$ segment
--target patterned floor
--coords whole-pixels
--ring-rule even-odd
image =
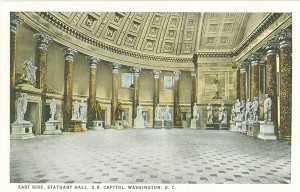
[[[81,133],[66,133],[54,136],[38,136],[34,139],[26,140],[11,140],[11,159],[10,167],[12,183],[118,183],[122,184],[163,183],[179,184],[224,183],[249,183],[253,184],[268,183],[286,184],[291,182],[291,148],[286,141],[265,141],[249,137],[243,134],[226,131],[216,131],[181,129],[138,129],[108,130],[103,131],[89,131]]]

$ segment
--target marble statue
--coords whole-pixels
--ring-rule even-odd
[[[79,120],[80,118],[80,105],[76,100],[75,103],[73,105],[73,114],[72,119],[75,120]]]
[[[80,115],[79,119],[83,121],[86,121],[87,111],[87,103],[86,103],[82,100],[81,99],[80,108]]]
[[[240,116],[241,108],[241,104],[239,100],[238,98],[235,104],[235,120],[241,120],[241,114]]]
[[[25,114],[27,110],[27,103],[28,103],[27,99],[27,95],[26,93],[22,93],[20,98],[17,101],[17,123],[23,123],[25,122],[24,117]]]
[[[213,123],[213,109],[211,103],[209,103],[207,107],[207,123]]]
[[[159,105],[158,103],[157,106],[155,109],[155,120],[157,121],[161,120],[162,113],[162,109]]]
[[[250,99],[247,99],[245,110],[245,121],[249,121],[251,114],[250,107],[251,109],[251,104]]]
[[[99,101],[96,101],[95,106],[95,119],[98,120],[102,120],[101,113],[102,109]]]
[[[122,107],[121,102],[118,102],[117,108],[116,111],[116,119],[121,120],[122,118],[122,111],[123,111]]]
[[[200,114],[199,108],[198,107],[196,103],[194,103],[193,110],[193,119],[199,120]]]
[[[224,103],[222,103],[219,109],[219,121],[222,123],[227,123],[227,111],[225,105],[224,107]]]
[[[231,121],[235,121],[235,105],[233,105],[231,111]]]
[[[51,116],[50,120],[53,121],[55,120],[55,115],[57,111],[57,103],[55,99],[54,97],[50,103],[50,112]]]
[[[142,116],[143,108],[140,104],[137,106],[137,117],[142,117],[143,115]]]
[[[134,120],[134,128],[145,128],[145,121],[142,113],[143,111],[143,107],[139,104],[137,107],[137,115],[135,119]]]
[[[268,94],[265,95],[264,106],[264,121],[271,121],[271,115],[272,101]]]
[[[256,98],[255,96],[253,101],[252,101],[250,109],[252,113],[252,121],[257,122],[258,120],[258,110],[259,104],[257,96]]]
[[[170,121],[172,120],[171,109],[168,105],[165,107],[164,114],[164,119]]]
[[[23,68],[25,68],[27,74],[28,80],[32,83],[36,81],[36,71],[37,67],[32,64],[33,62],[33,58],[30,58],[27,60],[22,64]]]

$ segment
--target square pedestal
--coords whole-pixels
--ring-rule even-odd
[[[165,128],[170,129],[172,128],[172,122],[170,121],[166,121],[165,119],[164,124]]]
[[[83,132],[82,123],[82,121],[80,120],[71,120],[69,125],[68,132]]]
[[[123,124],[123,120],[116,120],[115,122],[115,126],[117,130],[123,130],[124,129]]]
[[[274,129],[274,122],[269,122],[261,121],[260,124],[260,129],[259,133],[257,137],[260,139],[267,140],[276,140],[277,138],[277,137],[274,132],[275,132]]]
[[[248,126],[248,130],[247,135],[250,136],[257,137],[258,134],[260,130],[260,126],[259,122],[249,122]]]
[[[35,137],[32,132],[32,128],[33,124],[31,122],[27,122],[19,123],[15,122],[11,124],[12,129],[12,133],[10,138],[13,139],[28,139],[33,138]]]
[[[83,131],[87,131],[86,124],[87,124],[86,121],[82,121],[82,123],[81,123]]]
[[[219,130],[228,130],[229,128],[228,124],[226,123],[220,123],[219,126]]]
[[[50,120],[46,122],[45,125],[45,131],[42,133],[45,135],[53,135],[62,134],[61,127],[62,129],[62,125],[61,121]]]
[[[160,120],[156,120],[154,123],[154,128],[157,129],[161,129],[162,127],[162,121]]]
[[[245,134],[247,134],[248,128],[248,122],[244,121],[242,123],[242,128],[241,132]]]
[[[88,129],[92,130],[104,130],[103,123],[105,121],[101,121],[95,120],[97,121],[93,121],[93,126]]]
[[[145,124],[144,126],[145,122],[143,118],[144,117],[138,117],[134,119],[134,127],[132,128],[145,128]]]
[[[238,132],[241,132],[242,130],[242,121],[237,120],[236,122],[235,120],[235,125]]]
[[[200,120],[195,119],[191,119],[191,124],[190,128],[193,129],[200,129]]]
[[[206,130],[219,130],[219,124],[211,123],[207,123],[206,126]]]
[[[234,121],[230,121],[230,126],[229,131],[235,132],[236,130],[237,132],[237,128]]]

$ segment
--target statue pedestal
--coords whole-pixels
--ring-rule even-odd
[[[83,131],[87,131],[86,124],[87,124],[86,121],[82,121],[82,123],[81,123]]]
[[[211,123],[207,123],[206,126],[206,130],[219,130],[219,124]]]
[[[69,125],[68,132],[83,132],[82,123],[82,121],[80,120],[71,120]]]
[[[249,122],[248,125],[248,130],[247,134],[248,136],[257,137],[258,134],[260,130],[260,126],[259,122]]]
[[[219,130],[228,130],[229,128],[228,124],[226,123],[220,123],[219,126]]]
[[[242,128],[241,132],[245,134],[247,134],[248,128],[248,122],[244,121],[242,123]]]
[[[166,120],[164,122],[164,127],[168,129],[171,129],[172,127],[172,121]]]
[[[42,133],[45,135],[53,135],[62,134],[61,127],[62,129],[62,125],[61,121],[54,120],[50,120],[46,122],[45,125],[45,131]]]
[[[234,123],[234,121],[230,121],[230,126],[229,131],[234,131],[232,132],[236,131],[235,121]]]
[[[241,132],[242,130],[242,121],[238,120],[235,121],[236,131]]]
[[[182,128],[182,121],[180,120],[176,120],[175,123],[174,127],[178,128]]]
[[[105,121],[95,120],[93,122],[93,126],[88,129],[91,130],[98,130],[96,131],[100,130],[104,130],[103,123]]]
[[[260,139],[267,140],[276,140],[277,138],[275,134],[274,133],[274,122],[269,122],[261,121],[260,124],[260,129],[259,133],[257,137]]]
[[[132,128],[145,128],[144,122],[145,124],[144,119],[143,117],[136,117],[134,120],[134,127]]]
[[[193,129],[201,129],[200,124],[200,120],[195,119],[191,119],[191,123],[190,128]]]
[[[123,120],[116,120],[115,122],[115,126],[117,130],[123,130],[124,129],[123,124]]]
[[[162,127],[162,120],[155,120],[154,124],[154,128],[157,129],[161,129]]]
[[[12,139],[28,139],[33,138],[35,137],[32,132],[32,128],[33,124],[29,121],[24,121],[23,123],[19,123],[15,122],[11,124],[12,129],[12,133],[10,137]]]

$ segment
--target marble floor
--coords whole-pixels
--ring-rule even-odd
[[[136,129],[114,130],[107,129],[103,131],[90,131],[79,133],[63,133],[63,135],[47,136],[37,136],[33,139],[25,140],[11,140],[11,148],[10,167],[11,183],[109,183],[132,184],[155,183],[160,184],[164,183],[177,184],[227,183],[270,184],[287,184],[291,182],[291,148],[287,141],[265,141],[253,138],[240,133],[226,131],[178,129]]]

